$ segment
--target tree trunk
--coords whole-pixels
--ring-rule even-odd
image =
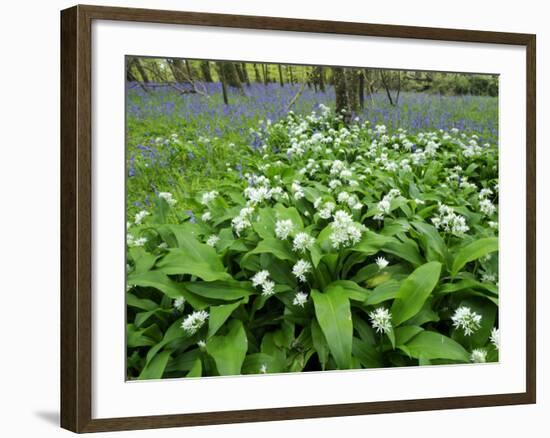
[[[242,92],[243,91],[241,82],[238,75],[237,69],[235,64],[231,62],[222,62],[221,64],[226,84],[237,89]]]
[[[142,79],[142,82],[147,83],[151,82],[150,81],[148,76],[139,59],[138,58],[134,58],[134,61],[136,68],[138,71]]]
[[[253,64],[255,76],[255,81],[259,83],[263,82],[261,76],[260,71],[257,64],[255,64],[257,63]]]
[[[290,66],[287,66],[288,76],[291,84],[294,85],[295,83],[294,77],[293,74],[292,66],[288,65]]]
[[[282,68],[281,64],[278,64],[278,68],[279,78],[280,86],[283,87],[284,85],[284,81]]]
[[[172,60],[167,60],[167,62],[170,68],[176,82],[180,83],[184,83],[187,82],[186,74],[184,69],[185,67],[183,61],[180,59],[170,59]]]
[[[250,86],[250,80],[247,69],[247,64],[245,63],[241,63],[241,67],[243,75],[243,81],[247,84],[245,85]]]
[[[359,81],[358,85],[359,105],[361,109],[364,109],[364,104],[365,94],[364,96],[365,81],[364,72],[359,70],[358,75]]]
[[[319,83],[319,88],[324,94],[325,90],[324,70],[322,66],[318,67]]]
[[[216,65],[220,79],[222,90],[223,101],[225,105],[229,105],[228,97],[226,81],[224,69],[223,67],[224,63],[218,63],[217,61]]]
[[[264,82],[265,86],[266,85],[270,82],[269,73],[268,65],[267,64],[263,64]]]
[[[213,80],[210,68],[210,63],[207,61],[202,61],[200,64],[203,80],[210,83],[214,81]]]

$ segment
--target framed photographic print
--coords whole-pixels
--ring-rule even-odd
[[[87,6],[76,6],[61,12],[62,201],[61,426],[76,432],[152,428],[535,403],[535,36],[526,34]]]

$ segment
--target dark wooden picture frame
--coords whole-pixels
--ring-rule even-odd
[[[536,399],[536,189],[536,72],[536,35],[526,34],[309,20],[282,18],[87,6],[80,5],[61,11],[61,426],[75,432],[90,432],[312,418],[507,405],[535,403]],[[93,20],[108,20],[303,32],[498,44],[525,46],[526,50],[526,120],[527,202],[526,221],[526,314],[526,391],[521,393],[327,405],[170,415],[99,419],[92,419],[92,249],[92,169],[91,138],[92,134],[91,49],[92,40],[91,27]]]

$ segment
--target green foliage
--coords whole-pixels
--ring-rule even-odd
[[[307,117],[292,113],[275,123],[257,129],[263,148],[238,151],[244,167],[206,176],[211,185],[198,192],[194,185],[169,184],[161,178],[148,194],[151,201],[143,213],[129,205],[127,268],[127,323],[128,378],[148,379],[444,364],[468,363],[484,355],[471,355],[476,348],[486,352],[486,361],[499,360],[494,330],[498,327],[498,150],[495,144],[481,145],[478,137],[457,130],[411,133],[363,123],[346,124],[325,106]],[[461,320],[459,309],[467,309],[478,321]],[[178,168],[169,166],[166,171],[178,175]],[[215,153],[207,146],[202,154]]]

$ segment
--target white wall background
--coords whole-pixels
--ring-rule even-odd
[[[0,121],[0,344],[0,431],[3,436],[44,438],[71,435],[58,427],[59,373],[59,75],[59,10],[74,5],[71,1],[12,0],[3,4],[0,20]],[[184,435],[189,438],[217,436],[231,437],[332,436],[343,434],[376,437],[473,437],[543,436],[549,425],[550,388],[543,371],[550,364],[549,352],[542,348],[550,327],[544,320],[546,300],[543,294],[549,285],[549,276],[545,271],[549,256],[543,251],[550,243],[544,224],[550,219],[544,200],[549,197],[545,164],[550,166],[550,153],[542,148],[550,133],[544,123],[550,92],[544,80],[550,76],[547,57],[550,34],[544,2],[539,0],[517,2],[490,0],[464,0],[449,2],[422,0],[394,0],[390,2],[360,2],[356,0],[312,1],[281,0],[266,2],[247,0],[228,1],[220,0],[111,0],[107,2],[90,1],[95,4],[321,19],[537,33],[538,115],[538,301],[539,317],[538,404],[533,406],[505,407],[237,425],[101,434],[106,437],[174,437]]]

